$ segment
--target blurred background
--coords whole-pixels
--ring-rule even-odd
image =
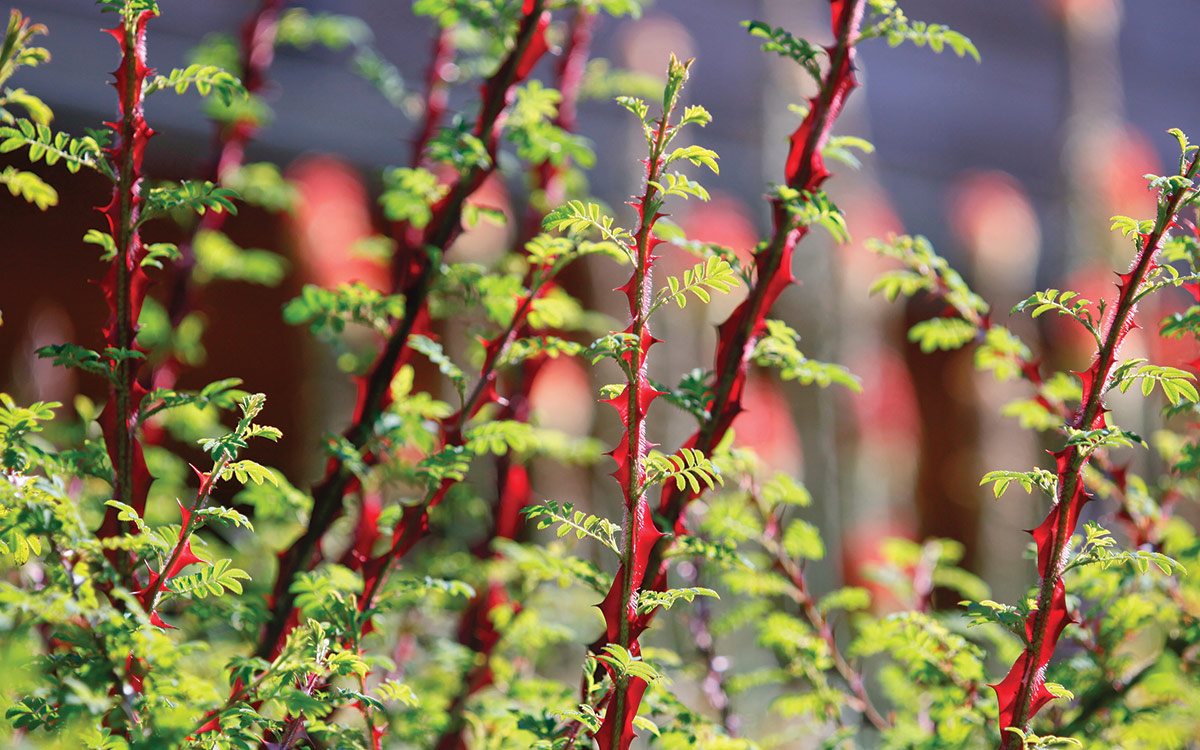
[[[925,233],[993,306],[996,320],[1037,287],[1071,287],[1094,299],[1111,291],[1112,269],[1127,266],[1128,246],[1108,230],[1109,215],[1152,216],[1153,200],[1141,175],[1170,169],[1177,143],[1163,132],[1172,126],[1200,135],[1200,67],[1190,63],[1200,11],[1194,0],[907,0],[909,17],[948,25],[974,40],[983,62],[875,40],[860,48],[860,82],[836,131],[865,137],[878,147],[857,172],[839,164],[825,187],[846,215],[854,241],[840,247],[816,230],[795,255],[796,287],[786,292],[774,314],[798,330],[808,357],[845,364],[864,381],[861,395],[754,378],[737,432],[776,468],[803,477],[817,501],[811,511],[831,550],[818,576],[851,581],[885,536],[950,536],[965,543],[966,566],[984,575],[1001,601],[1016,599],[1029,576],[1010,567],[1026,543],[1019,533],[980,534],[981,528],[1028,529],[1046,509],[1022,494],[996,501],[978,481],[986,470],[1044,464],[1036,439],[999,411],[1025,392],[1019,383],[998,387],[973,371],[970,353],[924,355],[904,341],[907,325],[938,310],[890,303],[867,294],[870,281],[888,265],[863,250],[863,240],[892,232]],[[191,388],[234,374],[269,396],[267,420],[289,437],[259,456],[303,488],[323,471],[316,446],[320,433],[343,428],[353,406],[354,390],[327,349],[281,319],[280,308],[307,282],[328,286],[355,279],[382,286],[387,279],[350,249],[384,224],[376,201],[382,168],[408,163],[415,126],[404,95],[389,100],[349,68],[354,49],[280,48],[261,91],[275,115],[247,146],[247,160],[275,162],[294,181],[299,199],[290,215],[246,207],[224,229],[240,246],[267,249],[287,258],[289,271],[275,287],[235,283],[207,287],[197,305],[208,333],[178,383]],[[592,54],[635,72],[661,76],[669,53],[696,58],[686,98],[711,110],[715,121],[692,138],[721,154],[721,174],[704,179],[713,201],[679,206],[674,218],[692,237],[749,251],[768,229],[766,185],[781,180],[786,137],[799,122],[789,107],[810,93],[792,64],[764,53],[737,22],[754,18],[828,44],[828,4],[817,0],[659,0],[639,19],[599,19]],[[16,199],[0,198],[0,388],[18,399],[71,402],[79,391],[102,403],[103,385],[33,358],[33,348],[66,340],[97,348],[104,311],[97,249],[79,240],[102,219],[92,208],[108,201],[104,179],[35,166],[60,192],[60,205],[44,214]],[[46,100],[56,113],[55,127],[77,135],[115,116],[115,98],[105,82],[119,55],[93,5],[72,0],[25,0],[18,8],[48,29],[52,62],[12,80]],[[394,0],[328,0],[287,4],[360,17],[371,47],[419,91],[435,37],[431,25]],[[163,97],[148,102],[146,119],[158,133],[147,152],[146,172],[158,180],[203,175],[215,157],[213,130],[197,97]],[[605,98],[581,104],[577,130],[593,141],[599,162],[588,175],[593,193],[615,207],[637,186],[641,145],[628,114]],[[162,1],[163,17],[150,25],[149,62],[162,72],[185,64],[190,50],[211,33],[235,33],[256,4],[248,0]],[[735,298],[670,319],[653,354],[665,379],[711,363],[714,325],[731,311]],[[549,369],[535,395],[535,412],[564,429],[590,431],[597,385],[586,369],[563,362]],[[1011,324],[1036,350],[1055,351],[1051,367],[1078,369],[1086,364],[1086,343],[1049,319],[1040,329],[1014,317]],[[618,272],[592,266],[572,277],[573,293],[619,316]],[[493,258],[509,243],[504,229],[469,232],[452,251],[460,258]],[[690,432],[687,418],[663,405],[657,441],[673,448]],[[520,178],[487,186],[480,202],[505,209],[522,188]],[[1154,362],[1183,367],[1200,351],[1155,351]],[[168,283],[155,275],[152,297],[166,299]],[[456,88],[453,102],[471,102],[475,88]],[[597,414],[600,433],[616,431],[609,414]],[[146,239],[171,241],[171,230],[153,227]]]

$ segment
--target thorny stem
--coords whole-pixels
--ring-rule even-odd
[[[466,422],[481,406],[487,383],[495,376],[495,368],[515,336],[516,332],[527,316],[543,285],[550,280],[551,275],[547,274],[539,280],[522,301],[506,329],[497,340],[504,342],[487,361],[476,386],[448,427],[443,426],[443,436],[457,436],[452,444],[462,444],[461,434]],[[360,601],[360,611],[366,611],[373,607],[375,600],[382,588],[395,561],[411,548],[425,532],[422,523],[410,523],[411,517],[405,514],[398,523],[404,525],[403,532],[378,561],[378,572],[367,585]],[[426,514],[435,501],[442,495],[447,485],[444,483],[429,490],[421,503],[412,507],[420,514]],[[368,728],[370,732],[370,717],[367,713]],[[293,721],[303,721],[302,716]]]
[[[1017,692],[1015,708],[1011,725],[1028,733],[1032,721],[1034,693],[1045,665],[1039,663],[1051,611],[1054,592],[1062,576],[1071,533],[1071,514],[1068,504],[1074,503],[1081,471],[1089,457],[1078,445],[1071,449],[1065,470],[1060,473],[1057,503],[1061,509],[1052,538],[1047,572],[1040,584],[1025,666]],[[1169,195],[1160,208],[1153,231],[1143,238],[1139,254],[1123,286],[1101,347],[1090,369],[1094,375],[1086,402],[1081,405],[1075,426],[1085,428],[1093,424],[1103,405],[1103,394],[1121,342],[1134,313],[1139,289],[1152,265],[1154,257],[1191,188],[1180,188]],[[1019,745],[1020,737],[1006,731],[1001,743],[1002,750],[1009,750]],[[1188,178],[1194,178],[1200,165],[1200,157],[1195,157],[1183,173]]]
[[[949,285],[937,270],[925,264],[916,271],[924,276],[934,288],[928,291],[929,295],[952,308],[959,317],[972,325],[981,333],[987,333],[993,326],[990,316],[983,314],[952,295]],[[1039,370],[1040,362],[1029,356],[1014,353],[1009,356],[1019,369],[1021,377],[1035,388],[1039,404],[1045,409],[1054,413],[1066,423],[1072,419],[1071,411],[1063,402],[1053,403],[1044,395],[1045,382]],[[1096,466],[1107,476],[1112,476],[1115,469],[1101,452],[1092,453],[1089,463]]]
[[[1181,193],[1166,205],[1164,217],[1146,241],[1131,276],[1129,289],[1122,295],[1105,340],[1093,333],[1099,344],[1093,368],[1102,367],[1103,381],[1096,380],[1091,395],[1096,397],[1080,407],[1079,415],[1074,415],[1064,403],[1053,404],[1039,394],[1038,400],[1044,408],[1058,414],[1066,427],[1089,425],[1103,405],[1100,399],[1119,346],[1120,328],[1129,320],[1141,295],[1137,290],[1150,269],[1154,254],[1179,208]],[[1070,568],[1062,557],[1066,546],[1063,527],[1070,514],[1064,513],[1059,516],[1059,527],[1055,529],[1054,545],[1051,560],[1058,561],[1056,574],[1044,580],[1039,589],[1038,619],[1035,623],[1040,639],[1045,637],[1045,591],[1052,593],[1057,582]],[[950,288],[935,269],[924,267],[917,270],[935,286],[931,294],[950,305],[959,316],[984,333],[991,328],[991,319],[949,295]],[[1104,475],[1113,477],[1117,471],[1102,452],[1095,452],[1083,457],[1077,449],[1065,473],[1071,481],[1060,481],[1060,492],[1056,503],[1076,493],[1077,482],[1086,481],[1081,472],[1087,464],[1095,465]],[[1037,660],[1031,658],[1027,662],[1018,699],[1018,711],[1024,708],[1027,713],[1022,730],[1027,731],[1032,720],[1032,692],[1034,685],[1030,676],[1031,665]],[[1015,353],[1013,358],[1024,378],[1040,392],[1045,384],[1040,374],[1037,360]],[[1083,717],[1078,717],[1068,725],[1067,735],[1079,730]],[[1184,175],[1195,175],[1196,165],[1194,161]],[[1011,741],[1006,735],[1000,747],[1006,748]],[[1124,492],[1118,488],[1124,505]]]
[[[707,454],[718,444],[728,428],[733,415],[726,413],[730,395],[738,381],[746,376],[744,367],[753,351],[752,340],[759,312],[763,307],[773,279],[780,272],[785,248],[799,240],[805,231],[798,227],[782,205],[776,200],[772,206],[774,229],[767,246],[756,255],[755,271],[756,281],[749,291],[747,302],[749,306],[738,328],[732,332],[728,349],[731,355],[717,374],[713,389],[711,414],[698,430],[694,447]],[[858,36],[862,13],[866,0],[856,0],[847,12],[852,22],[842,24],[830,57],[830,67],[822,84],[821,93],[813,112],[814,122],[802,147],[801,169],[792,181],[794,187],[807,187],[812,177],[811,166],[814,155],[827,137],[833,123],[831,106],[836,90],[836,79]],[[673,489],[663,507],[664,514],[672,523],[680,516],[686,503],[686,490]]]
[[[767,245],[756,254],[756,280],[744,304],[748,306],[739,326],[731,332],[727,350],[730,354],[721,365],[714,384],[709,418],[702,423],[692,446],[705,454],[709,453],[725,434],[736,412],[731,410],[730,397],[737,383],[745,377],[745,367],[752,353],[752,343],[759,315],[768,298],[772,281],[780,271],[786,248],[796,243],[807,231],[797,225],[781,202],[775,200],[772,205],[774,231]],[[830,67],[824,79],[812,113],[813,123],[802,146],[800,168],[789,180],[790,186],[808,188],[813,179],[813,158],[827,138],[836,114],[834,104],[838,79],[858,36],[866,0],[853,0],[844,11],[830,58]],[[672,488],[665,497],[661,507],[664,518],[673,526],[682,515],[689,496],[686,490]],[[667,543],[664,539],[651,550],[647,571],[652,573],[643,586],[661,574]],[[626,584],[631,580],[626,566]],[[633,593],[626,591],[625,602]],[[633,534],[636,529],[629,528],[627,533]],[[628,626],[623,618],[622,629]]]
[[[517,68],[536,32],[546,0],[534,0],[531,10],[521,21],[512,50],[497,72],[485,86],[483,104],[477,125],[477,133],[493,157],[489,165],[475,167],[455,181],[447,198],[437,205],[431,225],[417,243],[402,243],[409,251],[398,254],[397,265],[408,261],[406,255],[428,252],[427,248],[445,249],[458,233],[464,203],[495,167],[494,151],[497,144],[497,124],[507,102],[507,95],[516,79]],[[304,534],[281,555],[271,611],[257,650],[259,656],[269,655],[276,647],[286,627],[295,599],[290,587],[295,574],[308,566],[318,543],[341,511],[343,497],[353,477],[347,466],[339,462],[313,491],[312,515]],[[426,257],[405,292],[405,316],[396,323],[383,351],[367,379],[356,418],[344,435],[355,449],[362,449],[371,439],[386,393],[415,326],[423,314],[425,302],[435,277],[440,271],[434,258]]]
[[[286,726],[285,732],[279,744],[280,750],[290,750],[299,737],[304,725],[304,715],[301,714],[289,720]],[[303,691],[305,695],[311,696],[315,689],[319,678],[318,674],[312,673],[308,677]]]
[[[229,455],[223,454],[222,458],[215,462],[213,468],[199,488],[196,501],[192,505],[187,522],[181,529],[179,538],[171,554],[145,592],[141,594],[142,601],[151,603],[146,609],[147,614],[153,613],[157,607],[162,589],[166,582],[166,576],[179,558],[193,533],[199,523],[197,514],[211,495],[214,484],[229,461]]]
[[[467,422],[483,404],[483,398],[497,373],[496,368],[511,345],[519,329],[523,325],[542,290],[562,265],[558,265],[537,276],[531,288],[521,301],[504,331],[494,339],[488,351],[479,379],[459,411],[440,429],[445,445],[459,445],[463,443],[462,432]],[[372,608],[395,561],[411,548],[425,532],[424,523],[410,523],[414,518],[406,513],[398,523],[403,526],[402,532],[383,556],[377,560],[377,574],[369,581],[360,600],[360,611],[367,611]],[[412,507],[417,514],[425,515],[453,480],[446,480],[439,485],[428,490],[422,502]],[[370,714],[365,712],[370,740],[375,742]],[[297,717],[294,722],[303,722],[303,717]]]
[[[654,184],[659,178],[671,109],[666,109],[662,114],[647,165],[647,184],[640,201],[641,221],[635,236],[634,287],[633,317],[630,331],[637,344],[631,351],[627,374],[627,462],[625,528],[621,558],[623,571],[622,596],[619,605],[618,645],[628,650],[631,644],[629,611],[636,610],[634,585],[635,551],[639,536],[637,504],[643,502],[645,463],[648,451],[645,439],[645,414],[641,413],[640,400],[642,391],[649,387],[646,364],[646,354],[641,347],[642,338],[649,333],[649,316],[651,300],[652,259],[650,255],[650,242],[655,219],[653,202],[658,191]],[[612,710],[617,718],[613,731],[614,739],[620,735],[623,725],[628,675],[621,674],[614,689]]]
[[[786,249],[804,236],[805,230],[797,226],[785,207],[775,200],[772,207],[774,229],[770,240],[755,256],[755,281],[744,304],[748,306],[739,326],[730,332],[726,358],[719,362],[712,394],[710,414],[697,431],[693,447],[705,454],[709,454],[725,435],[737,411],[731,411],[730,397],[736,385],[745,378],[745,369],[753,351],[753,339],[759,316],[770,294],[772,281],[780,272]],[[812,161],[833,125],[835,112],[832,106],[837,87],[837,78],[858,37],[865,0],[855,0],[846,10],[830,56],[831,64],[822,83],[820,94],[811,113],[814,120],[801,149],[800,169],[791,181],[793,187],[808,187],[813,178]],[[685,510],[689,497],[687,489],[671,488],[663,500],[661,512],[668,524],[676,525]],[[667,541],[663,540],[652,551],[647,570],[662,573]]]
[[[140,52],[136,44],[136,31],[138,20],[124,24],[123,59],[124,89],[119,92],[123,114],[120,126],[120,146],[116,192],[118,201],[117,254],[112,261],[116,270],[116,287],[115,332],[110,345],[128,351],[134,348],[136,330],[130,318],[132,299],[130,266],[140,259],[131,257],[137,238],[137,191],[140,181],[135,162],[135,142],[141,95],[141,80],[137,73]],[[134,359],[126,357],[116,364],[117,383],[113,386],[115,401],[115,495],[121,502],[133,507],[134,453],[132,442],[137,438],[130,428],[133,418],[134,405],[132,400],[136,367]],[[123,565],[129,563],[123,555],[120,559]]]

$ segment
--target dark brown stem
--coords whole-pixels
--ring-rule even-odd
[[[134,150],[137,122],[140,109],[141,81],[136,72],[138,58],[131,32],[127,26],[125,44],[129,49],[123,57],[125,87],[120,92],[123,114],[120,129],[120,153],[117,167],[118,175],[117,195],[119,202],[119,222],[116,240],[118,252],[113,261],[116,269],[116,328],[112,346],[125,350],[133,350],[136,331],[131,316],[131,266],[140,259],[132,257],[136,240],[137,200],[136,192],[141,181],[136,167]],[[115,386],[116,422],[115,494],[120,501],[128,505],[133,505],[133,449],[130,443],[136,438],[130,429],[133,408],[132,399],[135,371],[134,360],[127,358],[117,364],[117,382]]]
[[[405,295],[405,315],[395,325],[382,353],[368,376],[355,420],[343,435],[357,451],[364,448],[372,437],[389,386],[416,324],[421,317],[438,265],[427,253],[430,247],[443,251],[460,232],[463,204],[494,169],[499,123],[510,89],[515,82],[518,65],[536,33],[545,0],[535,0],[531,12],[522,19],[512,51],[484,88],[484,99],[477,126],[477,133],[493,157],[488,165],[474,167],[454,182],[447,197],[436,206],[430,224],[416,242],[402,242],[396,265],[407,263],[410,258],[421,258],[420,268],[403,291]],[[257,650],[259,656],[267,656],[277,647],[293,609],[294,597],[290,588],[295,575],[310,564],[318,543],[341,512],[343,497],[353,477],[345,464],[337,463],[313,492],[313,506],[309,523],[303,535],[281,554],[270,615]]]

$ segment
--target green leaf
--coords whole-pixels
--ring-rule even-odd
[[[1002,382],[1016,379],[1022,375],[1022,364],[1031,360],[1032,355],[1028,347],[1014,334],[1007,328],[997,325],[991,325],[984,334],[983,341],[975,351],[975,367],[982,371],[992,371],[997,380]]]
[[[712,118],[710,113],[703,107],[699,105],[690,105],[685,108],[684,114],[680,121],[679,125],[696,124],[703,127],[710,123]]]
[[[171,88],[178,94],[183,94],[193,85],[202,97],[215,93],[224,105],[228,106],[232,104],[235,97],[248,98],[248,93],[237,77],[214,65],[193,64],[181,69],[173,69],[167,76],[159,75],[148,79],[144,84],[143,95],[148,96],[161,90]]]
[[[1075,292],[1067,290],[1060,292],[1056,288],[1037,292],[1019,303],[1012,309],[1013,313],[1033,308],[1032,317],[1036,318],[1048,311],[1053,310],[1061,316],[1068,316],[1080,323],[1093,337],[1099,343],[1100,334],[1098,329],[1099,321],[1103,316],[1106,304],[1102,299],[1098,304],[1081,297]]]
[[[818,611],[825,615],[835,610],[843,610],[849,612],[865,610],[869,608],[871,603],[871,596],[869,590],[864,588],[851,586],[834,590],[822,597],[817,605]]]
[[[1122,363],[1115,369],[1108,385],[1108,389],[1117,388],[1122,392],[1126,392],[1136,380],[1141,380],[1141,391],[1143,396],[1150,396],[1156,384],[1160,386],[1164,394],[1172,405],[1177,406],[1184,401],[1195,403],[1200,401],[1200,396],[1194,383],[1196,379],[1193,374],[1178,368],[1148,364],[1141,358],[1133,358]]]
[[[227,378],[210,383],[198,391],[176,391],[172,389],[156,389],[145,396],[142,401],[141,419],[144,420],[163,410],[178,408],[184,406],[194,406],[198,409],[203,409],[211,405],[221,409],[232,409],[238,401],[249,394],[237,388],[243,382],[238,378]]]
[[[799,335],[782,321],[767,319],[767,333],[759,339],[754,349],[753,361],[760,366],[777,368],[780,372],[780,377],[785,380],[797,380],[806,385],[815,384],[821,387],[837,384],[861,393],[861,384],[858,378],[843,366],[809,359],[798,348]]]
[[[0,170],[0,184],[7,187],[11,195],[20,197],[44,211],[49,207],[57,205],[58,201],[58,192],[35,173],[20,171],[10,166]]]
[[[640,492],[653,484],[673,479],[678,490],[688,489],[695,494],[701,492],[701,482],[711,489],[720,484],[725,484],[719,468],[698,449],[684,447],[676,454],[668,456],[657,452],[651,452],[646,461],[648,475]]]
[[[849,231],[842,212],[829,198],[825,192],[820,190],[814,191],[800,190],[784,185],[772,185],[768,195],[785,208],[792,219],[800,226],[806,227],[817,225],[824,227],[837,242],[844,244],[850,241]]]
[[[820,560],[825,557],[825,547],[819,531],[814,525],[800,519],[794,519],[787,526],[784,532],[782,543],[785,550],[789,556],[799,559]]]
[[[210,210],[218,213],[225,212],[236,215],[237,209],[233,202],[239,198],[236,192],[230,189],[217,186],[208,181],[197,181],[193,180],[151,188],[148,192],[143,193],[144,205],[138,221],[139,225],[175,210],[189,211],[201,215]]]
[[[648,105],[642,100],[634,97],[626,96],[620,96],[615,100],[618,104],[632,113],[641,121],[645,123],[647,119],[648,111]]]
[[[384,190],[379,199],[388,220],[408,222],[418,229],[424,228],[432,218],[432,206],[446,195],[448,187],[440,182],[434,174],[425,169],[413,168],[393,168],[385,171],[383,176]]]
[[[144,246],[145,253],[140,262],[140,267],[151,267],[163,269],[163,261],[175,261],[181,259],[182,256],[178,248],[174,243],[161,242],[159,243],[149,243]]]
[[[192,272],[193,279],[199,284],[207,284],[214,280],[238,281],[266,286],[277,286],[284,278],[288,265],[288,261],[279,254],[259,249],[244,249],[236,245],[222,232],[210,230],[200,230],[194,235],[192,244],[196,264]]]
[[[450,445],[421,460],[418,465],[418,471],[425,479],[430,486],[437,486],[447,479],[458,481],[462,480],[470,466],[470,460],[473,455],[465,447]]]
[[[662,197],[676,196],[686,199],[690,196],[698,198],[703,201],[708,201],[710,197],[709,193],[700,183],[693,181],[677,172],[663,174],[660,181],[650,183],[659,191]]]
[[[261,485],[264,481],[279,487],[279,480],[273,471],[251,460],[241,460],[226,465],[220,473],[220,477],[225,480],[235,477],[239,483],[246,484],[250,481]]]
[[[411,687],[395,679],[391,679],[379,684],[374,691],[378,698],[384,701],[395,701],[410,707],[416,707],[421,703]]]
[[[928,239],[919,235],[889,235],[886,240],[868,239],[865,244],[868,251],[899,261],[906,269],[886,273],[870,286],[870,294],[882,292],[890,302],[900,296],[910,297],[922,291],[937,294],[965,320],[974,321],[980,319],[988,313],[989,307],[986,302],[971,290],[959,274],[949,265],[947,261],[936,253]]]
[[[714,255],[690,269],[685,271],[682,279],[675,277],[667,277],[667,288],[660,289],[651,311],[672,300],[682,309],[686,306],[687,297],[689,293],[704,303],[710,302],[710,290],[725,294],[740,285],[740,278],[728,262]]]
[[[335,51],[366,45],[372,38],[371,27],[362,19],[354,16],[324,12],[314,12],[304,8],[287,8],[280,16],[274,42],[280,46],[290,46],[305,51],[316,45]]]
[[[226,523],[235,527],[241,527],[253,532],[254,528],[252,522],[243,514],[231,508],[221,507],[212,507],[204,508],[196,512],[195,515],[206,519],[216,519]],[[273,483],[277,485],[277,481]]]
[[[617,675],[622,676],[637,677],[652,685],[658,684],[662,679],[661,675],[649,664],[639,656],[635,657],[626,649],[616,643],[610,643],[604,646],[604,653],[594,657],[599,661],[611,666]]]
[[[762,45],[763,51],[776,53],[801,65],[816,82],[820,83],[822,78],[820,59],[827,54],[823,48],[796,37],[786,30],[758,21],[744,21],[740,23],[752,35],[766,40]]]
[[[594,230],[606,239],[618,245],[628,255],[633,242],[633,237],[628,231],[614,225],[614,218],[604,215],[597,204],[571,200],[548,213],[542,220],[542,229],[546,231],[555,231],[582,234]]]
[[[100,353],[75,344],[68,343],[41,347],[35,351],[40,358],[51,358],[55,366],[81,369],[104,377],[112,382],[116,382],[116,366],[123,361],[145,358],[145,353],[135,350],[120,349],[109,347]]]
[[[118,510],[117,520],[134,524],[140,532],[145,533],[147,528],[141,517],[135,509],[124,503],[114,500],[106,500],[105,505],[114,508]]]
[[[719,595],[711,589],[700,587],[689,587],[685,588],[671,589],[665,591],[645,590],[638,593],[637,609],[639,613],[644,614],[659,608],[670,609],[675,603],[681,599],[690,603],[697,596],[710,597],[720,599]]]
[[[97,245],[102,249],[102,253],[100,257],[100,261],[110,261],[117,255],[117,249],[115,241],[109,233],[101,230],[93,229],[88,229],[83,238],[84,243]]]
[[[210,564],[197,573],[185,576],[177,576],[166,582],[166,587],[171,593],[182,596],[192,596],[201,600],[210,595],[219,597],[228,592],[241,595],[243,591],[242,580],[250,580],[250,574],[232,566],[232,560],[224,559]]]
[[[941,53],[945,47],[950,47],[958,57],[971,56],[976,62],[980,62],[979,52],[968,37],[941,24],[911,21],[900,8],[891,2],[885,7],[878,3],[873,9],[884,17],[862,28],[860,38],[864,40],[874,38],[884,38],[892,48],[905,42],[909,42],[919,47],[927,46],[936,53]]]
[[[303,286],[300,296],[291,300],[283,307],[283,320],[291,325],[307,325],[313,334],[337,334],[343,331],[348,322],[367,326],[382,335],[387,335],[395,321],[402,318],[405,312],[405,298],[401,295],[387,295],[360,282],[339,285],[336,289],[328,289],[312,284]]]
[[[908,341],[918,343],[922,352],[927,353],[937,350],[953,350],[958,349],[975,339],[979,329],[973,324],[960,318],[934,318],[915,324],[908,332]]]
[[[782,473],[776,473],[770,480],[763,485],[760,491],[760,498],[764,503],[767,509],[772,509],[780,505],[786,505],[800,507],[808,507],[812,505],[812,496],[805,486],[788,474]]]
[[[557,525],[557,536],[562,537],[573,532],[577,539],[592,538],[619,555],[620,551],[615,537],[621,527],[604,518],[588,514],[575,509],[573,504],[547,500],[542,503],[525,507],[520,511],[529,521],[537,520],[536,528],[543,529]]]
[[[699,166],[705,166],[715,174],[719,174],[719,167],[716,161],[719,157],[715,151],[695,145],[690,145],[685,147],[677,148],[668,155],[664,162],[664,166],[683,159]]]
[[[63,132],[52,132],[47,125],[24,119],[14,121],[15,127],[0,127],[0,153],[7,153],[23,147],[29,148],[29,159],[34,162],[44,159],[47,164],[51,165],[61,160],[70,172],[78,172],[80,168],[86,167],[100,171],[111,179],[116,178],[103,156],[100,146],[93,137],[74,138]]]
[[[995,497],[1000,497],[1011,483],[1015,481],[1023,487],[1027,493],[1032,493],[1033,488],[1037,487],[1052,498],[1057,498],[1058,479],[1055,473],[1038,468],[1026,472],[1008,471],[992,471],[987,473],[980,482],[981,486],[992,482]]]
[[[439,370],[444,375],[449,378],[460,395],[465,394],[466,384],[466,377],[462,370],[445,353],[441,344],[428,337],[420,335],[414,335],[409,338],[410,348],[426,356]]]
[[[833,158],[854,169],[861,168],[861,163],[851,149],[856,149],[865,154],[872,154],[875,149],[874,145],[865,139],[854,136],[841,135],[839,136],[831,136],[822,149],[822,155],[827,158]]]
[[[1027,642],[1025,623],[1028,613],[1027,608],[1017,607],[986,599],[978,602],[965,600],[958,603],[965,608],[970,625],[991,624],[998,625],[1014,635],[1023,643]]]

